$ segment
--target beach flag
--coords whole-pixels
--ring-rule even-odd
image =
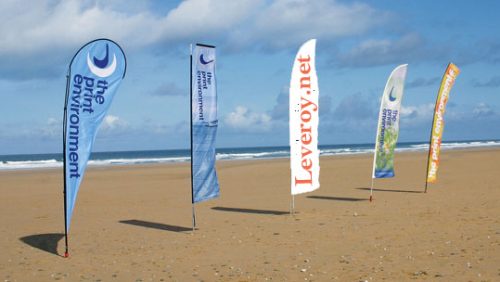
[[[291,79],[289,93],[289,115],[290,149],[291,183],[292,205],[292,213],[294,208],[294,195],[313,191],[319,188],[319,171],[320,173],[318,142],[319,107],[318,100],[319,94],[318,81],[315,66],[315,55],[316,39],[311,39],[303,44],[300,48],[295,58],[291,75]]]
[[[65,257],[69,256],[68,249],[68,233],[75,204],[80,184],[83,178],[96,135],[97,129],[106,115],[115,94],[126,72],[126,60],[124,52],[119,45],[108,39],[97,39],[86,44],[76,53],[70,63],[68,70],[63,123],[64,194],[65,218],[65,242],[66,248]]]
[[[404,86],[407,70],[407,64],[398,66],[394,69],[388,79],[382,96],[375,143],[372,177],[372,183],[370,191],[370,200],[372,200],[373,192],[373,180],[376,178],[387,178],[394,177],[394,153],[397,142],[399,131],[399,120],[401,103],[403,96]]]
[[[433,122],[432,128],[430,136],[429,151],[427,169],[425,192],[427,191],[427,184],[436,182],[437,176],[437,171],[439,166],[440,156],[440,149],[444,127],[444,116],[446,105],[448,101],[450,92],[457,76],[459,75],[460,71],[458,67],[452,63],[449,63],[442,79],[435,106]]]
[[[217,114],[217,100],[216,77],[215,69],[216,67],[216,50],[214,46],[200,44],[196,44],[191,50],[191,167],[193,215],[193,227],[195,227],[194,203],[208,200],[219,196],[219,185],[215,168],[216,157],[215,146],[218,123]]]

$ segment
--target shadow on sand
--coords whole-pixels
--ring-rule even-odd
[[[424,191],[420,191],[404,190],[400,190],[382,189],[374,188],[373,191],[382,192],[388,192],[405,193],[424,193]],[[370,188],[357,188],[355,189],[362,190],[370,191]]]
[[[192,231],[192,228],[183,227],[181,226],[177,226],[160,223],[146,221],[138,220],[132,219],[134,220],[124,220],[118,221],[121,223],[150,228],[168,231],[175,232],[181,232]]]
[[[328,200],[339,201],[354,202],[361,201],[365,201],[369,200],[365,198],[361,198],[343,197],[325,196],[319,196],[313,195],[311,196],[307,196],[307,198],[316,199]]]
[[[52,254],[60,256],[57,252],[58,243],[65,235],[61,233],[49,233],[47,234],[39,234],[26,236],[20,238],[20,242],[21,241],[30,246]]]
[[[290,213],[291,212],[287,211],[265,210],[253,209],[235,208],[225,207],[214,207],[211,209],[219,211],[236,212],[244,213],[257,214],[277,215],[281,215],[290,214]]]

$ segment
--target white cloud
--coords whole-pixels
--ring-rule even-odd
[[[387,20],[388,15],[365,4],[345,4],[330,0],[277,0],[273,1],[255,0],[191,0],[183,1],[164,15],[157,14],[144,5],[130,4],[135,7],[133,12],[124,11],[123,6],[129,4],[118,1],[79,1],[75,0],[61,1],[42,0],[31,3],[28,10],[26,4],[18,1],[8,0],[0,2],[0,56],[31,54],[47,54],[59,49],[73,49],[94,38],[109,37],[129,47],[138,47],[167,42],[174,43],[181,41],[207,38],[219,40],[228,44],[242,44],[247,47],[263,44],[269,44],[274,47],[291,47],[310,37],[332,38],[359,34],[374,28]]]
[[[39,132],[37,134],[43,138],[56,138],[60,136],[62,136],[62,124],[61,120],[54,118],[51,117],[47,119],[46,123],[37,129]]]
[[[270,130],[272,126],[272,119],[270,115],[266,113],[259,113],[251,111],[247,108],[242,106],[237,106],[234,111],[230,112],[225,118],[224,121],[227,126],[234,129],[243,131],[252,132],[265,132]]]
[[[253,40],[258,39],[266,40],[271,47],[276,48],[281,48],[296,44],[313,37],[324,39],[333,39],[344,36],[349,36],[361,34],[375,28],[381,24],[387,22],[390,17],[388,13],[383,13],[365,4],[358,3],[350,4],[346,4],[331,0],[317,0],[313,1],[303,0],[273,0],[270,5],[261,10],[255,19],[253,29],[250,33],[252,35],[249,39]]]
[[[495,111],[487,104],[483,102],[478,104],[477,104],[472,111],[474,116],[479,117],[484,117],[491,116],[495,114]]]
[[[400,120],[401,124],[400,127],[402,130],[409,129],[421,128],[423,126],[430,126],[434,115],[434,109],[435,105],[431,103],[426,104],[422,104],[413,106],[401,106],[400,113]],[[447,119],[452,118],[453,114],[449,110],[447,113]]]
[[[178,46],[185,46],[192,41],[206,41],[231,51],[270,49],[297,48],[304,40],[314,37],[324,41],[366,33],[389,21],[391,17],[388,13],[377,10],[365,4],[348,4],[332,0],[276,0],[272,1],[260,0],[190,0],[180,1],[178,5],[146,2],[141,4],[131,0],[116,1],[84,0],[39,0],[29,4],[29,9],[24,2],[10,0],[0,2],[0,79],[20,80],[38,78],[48,78],[63,74],[69,59],[80,46],[93,39],[105,37],[115,40],[128,52],[153,47],[161,47],[162,52],[175,51]],[[174,7],[163,12],[155,10],[154,5],[166,5]]]
[[[415,106],[403,106],[402,104],[400,114],[402,118],[411,119],[423,119],[421,118],[427,119],[433,116],[434,110],[434,104],[428,103],[430,104],[423,104]]]
[[[130,127],[128,123],[117,116],[111,115],[106,115],[100,127],[101,132],[105,133],[116,132],[125,130]]]
[[[58,49],[73,49],[94,38],[109,37],[128,47],[141,47],[165,41],[174,41],[206,35],[216,35],[222,32],[231,30],[234,26],[247,18],[258,6],[260,1],[245,0],[238,1],[193,0],[181,2],[177,8],[171,10],[165,15],[159,16],[146,9],[129,13],[125,12],[120,8],[125,4],[120,2],[108,3],[100,5],[99,1],[93,2],[72,0],[64,1],[52,1],[47,0],[30,3],[30,8],[26,9],[26,4],[18,1],[1,1],[0,6],[0,56],[10,55],[41,54],[52,52]]]
[[[336,59],[341,66],[354,67],[374,66],[392,64],[397,64],[421,61],[425,59],[436,59],[441,57],[446,51],[446,49],[434,47],[432,49],[427,46],[427,43],[422,36],[416,33],[410,33],[395,39],[370,39],[363,41],[353,48],[346,52],[340,53]]]
[[[215,36],[229,32],[246,20],[257,11],[263,0],[240,0],[236,1],[228,0],[191,0],[184,1],[176,8],[170,11],[166,17],[161,21],[162,34],[164,40],[176,40],[185,38]]]
[[[109,37],[119,41],[126,41],[128,45],[142,45],[150,43],[157,39],[159,30],[152,28],[160,21],[150,13],[146,12],[128,15],[122,12],[118,12],[108,6],[103,7],[96,4],[87,5],[85,1],[68,0],[70,1],[36,1],[30,4],[30,8],[26,9],[26,4],[18,1],[1,1],[0,18],[0,55],[17,55],[37,53],[42,53],[59,49],[79,46],[91,39],[102,37]]]

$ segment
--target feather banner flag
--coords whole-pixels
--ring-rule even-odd
[[[291,194],[294,195],[309,192],[318,189],[320,185],[319,180],[319,174],[320,170],[319,161],[318,138],[319,111],[318,100],[319,94],[318,81],[315,66],[315,53],[316,39],[311,39],[302,45],[297,54],[294,63],[292,71],[289,95],[289,110],[290,150],[291,174]]]
[[[191,148],[192,159],[191,161],[192,167],[192,204],[218,197],[219,195],[219,185],[215,168],[216,155],[215,148],[216,137],[218,125],[217,111],[216,64],[216,55],[214,46],[200,44],[196,44],[192,50],[191,63]]]
[[[430,140],[428,162],[427,168],[426,189],[427,191],[427,182],[432,183],[436,181],[440,158],[440,149],[444,127],[444,116],[446,105],[448,101],[450,92],[454,84],[456,77],[459,75],[460,71],[458,67],[452,63],[449,63],[442,79],[436,102]]]
[[[375,143],[375,148],[373,166],[372,178],[383,178],[394,177],[394,153],[399,133],[399,120],[401,103],[403,96],[404,86],[407,70],[407,64],[403,64],[395,68],[391,74],[386,84],[382,97]]]
[[[72,216],[80,184],[83,178],[96,136],[96,133],[110,106],[117,90],[126,73],[126,57],[120,46],[108,39],[97,39],[86,44],[76,53],[70,64],[68,72],[63,123],[64,182],[65,206],[65,225],[66,249],[65,256],[68,256],[67,243],[67,234],[69,230]]]

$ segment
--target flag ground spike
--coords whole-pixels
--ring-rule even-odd
[[[64,218],[64,224],[65,246],[65,251],[64,256],[65,258],[69,257],[68,245],[68,241],[67,210],[67,201],[66,192],[67,188],[66,179],[66,132],[67,102],[69,93],[70,75],[69,76],[70,70],[68,70],[68,75],[66,75],[66,90],[64,107],[63,118],[63,179],[64,184],[63,186]]]
[[[193,202],[192,207],[192,218],[193,232],[195,231],[196,227],[196,218],[195,209],[195,205]]]
[[[191,160],[191,184],[192,206],[192,218],[193,232],[195,231],[196,225],[195,204],[194,200],[193,179],[193,131],[192,126],[193,128],[192,107],[192,90],[193,92],[192,85],[192,65],[193,59],[192,50],[192,44],[190,44],[190,75],[189,73],[190,79],[190,94],[189,92],[190,100],[190,106],[189,104],[190,112],[190,136]]]

